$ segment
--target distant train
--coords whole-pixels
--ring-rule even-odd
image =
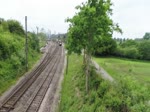
[[[58,46],[62,46],[62,41],[61,40],[57,40],[57,43],[60,45]]]
[[[59,42],[59,46],[62,46],[62,42]]]

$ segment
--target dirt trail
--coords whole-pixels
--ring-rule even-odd
[[[106,71],[93,60],[92,61],[92,62],[96,69],[96,72],[102,76],[103,78],[112,82],[115,80],[106,72]]]

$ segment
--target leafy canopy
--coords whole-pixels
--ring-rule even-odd
[[[148,40],[150,39],[150,33],[146,32],[148,33],[145,33],[145,36],[144,34],[143,39]]]
[[[76,8],[78,11],[73,18],[69,18],[68,17],[67,22],[70,22],[70,26],[68,30],[68,35],[67,48],[69,53],[74,52],[80,54],[82,49],[85,49],[88,53],[92,54],[91,53],[95,52],[97,43],[98,43],[104,38],[108,38],[112,37],[113,31],[115,30],[119,32],[121,32],[120,27],[119,29],[118,24],[114,24],[112,19],[110,17],[112,14],[112,10],[111,8],[112,4],[110,0],[89,0],[85,3],[82,3],[82,4],[76,7]]]

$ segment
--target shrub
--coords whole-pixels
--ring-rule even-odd
[[[97,55],[106,56],[113,55],[116,49],[117,45],[115,41],[116,40],[111,39],[113,38],[106,37],[102,37],[100,38],[101,40],[99,44],[98,42],[95,46],[96,51],[95,54]]]
[[[9,20],[7,21],[8,27],[8,29],[10,33],[16,33],[14,34],[24,35],[24,31],[22,26],[18,21],[14,20]]]
[[[115,56],[123,57],[128,58],[135,59],[139,59],[140,58],[140,54],[137,48],[132,46],[133,47],[128,47],[124,48],[118,47],[115,53]]]
[[[124,56],[128,58],[135,59],[139,58],[140,56],[138,51],[137,48],[133,47],[128,47],[130,48],[126,48],[124,51]]]
[[[140,53],[141,57],[141,59],[150,60],[150,40],[148,41],[149,40],[145,41],[142,41],[139,46],[138,49]]]

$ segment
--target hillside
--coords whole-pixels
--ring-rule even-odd
[[[25,43],[25,39],[24,30],[20,23],[18,21],[14,20],[9,20],[5,21],[4,19],[0,19],[0,96],[5,91],[18,80],[18,78],[22,76],[25,72],[25,46],[24,48]],[[30,69],[40,57],[41,55],[39,51],[40,47],[40,45],[39,47],[40,42],[38,38],[35,33],[28,32],[28,47],[29,45],[28,52],[28,63]]]

